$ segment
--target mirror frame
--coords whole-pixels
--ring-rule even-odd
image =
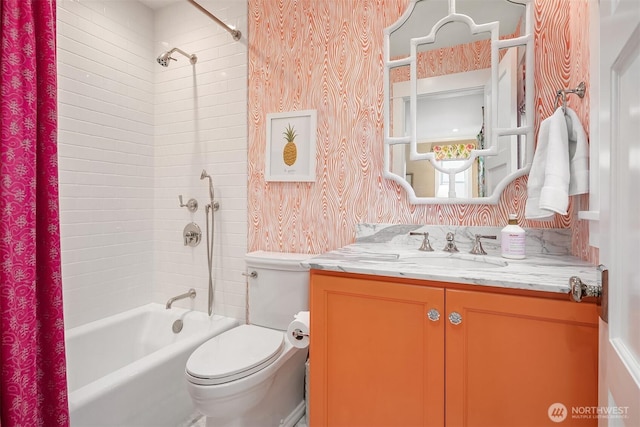
[[[417,3],[430,0],[410,0],[407,8],[401,17],[394,24],[384,29],[384,102],[383,109],[384,145],[383,176],[396,182],[408,193],[410,204],[497,204],[505,187],[517,178],[528,174],[531,166],[535,146],[534,137],[534,67],[533,0],[503,0],[524,5],[524,29],[521,36],[509,39],[499,39],[499,21],[477,25],[470,16],[456,13],[456,0],[448,0],[449,14],[436,22],[428,35],[409,39],[410,55],[399,59],[391,60],[390,41],[391,34],[405,23],[413,13]],[[467,163],[471,166],[478,156],[495,155],[497,151],[497,144],[499,136],[525,135],[526,147],[523,167],[509,174],[498,183],[490,195],[477,198],[417,197],[413,188],[404,178],[392,172],[390,168],[390,152],[393,146],[399,144],[410,144],[410,160],[426,160],[435,165],[433,153],[417,153],[417,64],[418,45],[433,42],[439,29],[449,22],[459,22],[467,25],[472,35],[481,32],[491,32],[491,87],[496,89],[491,91],[489,123],[485,125],[488,147],[484,149],[472,150]],[[498,111],[499,50],[525,46],[525,76],[524,81],[525,105],[525,125],[513,128],[499,128],[497,114],[491,113]],[[392,68],[410,66],[410,118],[412,125],[410,135],[398,137],[390,135],[391,99],[390,75]]]

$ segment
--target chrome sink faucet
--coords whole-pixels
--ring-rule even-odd
[[[173,303],[178,300],[189,298],[193,299],[196,297],[196,293],[195,289],[191,288],[185,293],[171,298],[167,301],[166,305],[166,309],[170,309]]]
[[[474,245],[470,252],[471,254],[478,255],[486,255],[487,253],[483,248],[482,246],[481,239],[493,239],[493,240],[497,239],[497,235],[482,235],[476,234],[475,236],[475,240]]]
[[[446,244],[444,248],[443,249],[444,252],[449,252],[454,253],[459,251],[456,246],[455,240],[454,239],[454,235],[451,231],[446,234]]]

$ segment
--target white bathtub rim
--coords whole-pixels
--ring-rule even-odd
[[[160,365],[183,351],[185,347],[197,348],[203,341],[203,336],[213,336],[231,328],[238,326],[239,320],[218,315],[213,315],[210,319],[208,328],[201,333],[195,334],[147,355],[69,393],[69,407],[71,411],[88,403],[100,398],[106,391],[114,389],[122,383],[122,378],[136,378],[143,374],[151,368]],[[92,322],[72,329],[73,333],[68,336],[72,336],[78,333],[88,333],[97,328],[94,323],[100,322],[104,325],[123,320],[136,315],[140,311],[147,311],[152,305],[151,310],[166,309],[161,305],[152,303],[126,312],[115,315],[101,321]],[[172,314],[181,316],[191,310],[172,308]],[[83,328],[78,332],[73,330]],[[205,316],[205,312],[198,312]]]
[[[167,310],[164,305],[156,303],[149,303],[122,312],[111,315],[105,318],[96,320],[65,330],[65,339],[70,339],[88,332],[117,323],[120,323],[136,316],[140,313],[152,311],[164,312],[166,309],[167,313],[177,317],[182,319],[185,314],[196,313],[206,316],[206,312],[175,307]],[[211,318],[215,319],[222,316],[214,314]]]
[[[121,385],[123,378],[133,379],[144,374],[153,366],[158,366],[178,353],[181,353],[184,348],[191,346],[195,350],[203,341],[202,336],[196,335],[190,338],[180,341],[179,345],[172,345],[150,354],[127,365],[69,393],[69,407],[72,412],[77,407],[81,407],[96,399],[99,399],[105,392]],[[229,329],[238,325],[237,320],[229,318],[221,318],[222,322],[221,326],[229,326]],[[224,331],[224,327],[220,332]]]

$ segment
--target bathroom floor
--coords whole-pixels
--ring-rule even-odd
[[[206,421],[204,416],[200,416],[199,418],[193,420],[188,424],[179,427],[206,427]],[[306,420],[306,413],[294,427],[308,427]]]
[[[296,427],[308,427],[306,420],[306,413],[295,426]]]

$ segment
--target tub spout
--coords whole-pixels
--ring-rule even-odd
[[[166,309],[170,309],[173,303],[178,300],[189,298],[193,299],[196,297],[196,293],[195,289],[192,288],[187,292],[171,298],[167,301],[166,305]]]

